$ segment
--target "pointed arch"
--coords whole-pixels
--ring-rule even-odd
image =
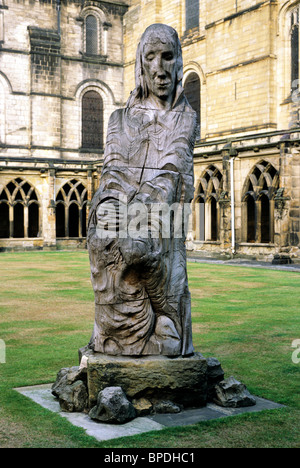
[[[81,238],[86,236],[87,210],[87,189],[81,181],[76,179],[72,179],[65,183],[58,192],[56,198],[56,238],[62,238],[77,237]]]
[[[197,185],[196,194],[193,206],[194,220],[195,220],[194,227],[196,240],[205,241],[218,241],[220,233],[219,201],[223,188],[223,176],[219,169],[215,165],[210,165],[202,174]]]
[[[2,190],[0,194],[0,211],[3,217],[1,220],[2,227],[0,230],[0,237],[21,238],[35,238],[41,236],[41,206],[40,199],[36,190],[31,184],[30,182],[22,178],[17,178],[10,181]]]
[[[246,179],[243,190],[242,202],[243,224],[244,228],[243,233],[243,241],[254,243],[272,243],[274,240],[274,198],[279,187],[279,173],[275,166],[268,161],[262,160],[255,164]]]

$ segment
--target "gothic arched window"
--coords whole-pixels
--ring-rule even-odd
[[[86,209],[87,199],[87,190],[81,182],[74,179],[65,184],[58,193],[56,199],[56,237],[60,238],[79,237],[86,237],[87,221],[87,213]]]
[[[199,76],[194,71],[188,75],[184,85],[184,89],[185,95],[189,103],[196,113],[197,115],[197,139],[199,139],[201,130],[200,131],[201,121],[201,108],[200,81]]]
[[[254,166],[246,181],[242,203],[243,217],[243,241],[253,243],[272,243],[274,239],[274,207],[275,203],[274,198],[279,187],[279,174],[274,166],[266,161],[261,161]]]
[[[40,205],[34,188],[26,181],[20,178],[17,178],[6,185],[0,194],[0,238],[31,238],[40,237]]]
[[[212,164],[204,173],[200,180],[195,200],[196,239],[202,241],[217,241],[219,238],[219,201],[223,185],[223,178],[221,172]]]
[[[103,148],[103,101],[99,93],[93,90],[89,90],[83,95],[82,100],[82,148],[93,149],[98,149],[98,150]]]

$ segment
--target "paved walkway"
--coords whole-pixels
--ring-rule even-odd
[[[300,272],[300,264],[292,264],[274,265],[268,262],[252,261],[239,258],[233,259],[223,260],[215,259],[207,257],[201,257],[197,255],[193,255],[193,253],[187,253],[187,262],[207,263],[216,264],[221,264],[231,266],[237,266],[257,268],[263,268],[268,269],[285,271]]]

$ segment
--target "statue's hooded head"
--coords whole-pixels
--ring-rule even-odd
[[[178,35],[175,29],[167,25],[158,23],[148,27],[143,34],[137,48],[135,71],[135,80],[136,86],[129,100],[128,104],[130,107],[139,101],[140,102],[149,96],[149,91],[145,76],[144,55],[145,46],[150,43],[159,41],[163,44],[171,45],[174,52],[175,62],[175,81],[174,86],[175,90],[173,104],[177,101],[182,92],[183,66],[182,53],[181,46]]]

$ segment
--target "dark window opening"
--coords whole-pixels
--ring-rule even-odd
[[[0,196],[0,200],[4,200],[8,201],[8,198],[5,190],[3,190]]]
[[[30,192],[31,187],[27,182],[26,183],[22,185],[22,188],[26,196],[27,195],[28,195],[29,190]]]
[[[23,199],[23,198],[22,194],[20,190],[19,189],[15,196],[15,200],[22,201]]]
[[[294,25],[292,30],[291,37],[291,82],[292,92],[296,88],[298,88],[298,83],[294,83],[296,82],[294,81],[299,79],[299,27],[298,25]]]
[[[186,6],[185,10],[186,14],[186,30],[189,30],[194,28],[199,27],[199,0],[186,0]]]
[[[200,84],[200,80],[197,74],[193,72],[189,74],[186,80],[184,87],[185,95],[189,103],[197,115],[197,137],[199,140],[200,136],[201,114],[201,107]]]
[[[98,31],[97,18],[93,15],[88,15],[86,19],[86,53],[89,55],[97,55],[98,53]]]
[[[71,195],[70,200],[77,201],[77,195],[75,191],[73,191],[73,193]]]
[[[85,188],[83,185],[84,184],[80,184],[77,186],[77,190],[81,197],[82,192],[86,189]]]
[[[59,202],[56,206],[56,237],[60,238],[61,237],[65,237],[65,208],[64,204],[60,203]]]
[[[86,237],[87,233],[87,213],[86,204],[84,204],[82,208],[81,214],[82,232],[82,237]]]
[[[269,199],[266,195],[262,195],[261,200],[261,242],[264,243],[268,243],[271,241],[270,236],[270,204]]]
[[[34,200],[38,201],[36,193],[32,188],[32,191],[30,195],[30,200]]]
[[[251,243],[255,243],[256,233],[256,217],[255,202],[252,196],[247,197],[247,242]]]
[[[79,237],[79,209],[77,204],[73,203],[69,206],[69,237]]]
[[[64,201],[63,195],[64,194],[60,191],[57,196],[56,199],[56,201]]]
[[[211,200],[211,241],[217,241],[218,236],[217,221],[217,204],[215,198],[212,197]]]
[[[0,238],[9,238],[9,205],[6,203],[0,203]]]
[[[14,183],[10,182],[7,186],[7,188],[11,195],[12,195],[16,187],[16,185]],[[16,183],[17,181],[19,179],[16,179]]]
[[[103,149],[103,102],[101,97],[98,92],[92,91],[87,91],[84,95],[82,99],[82,148],[99,149]]]
[[[33,203],[29,205],[28,214],[29,223],[28,228],[28,237],[32,238],[39,237],[39,208],[38,204],[34,203]]]
[[[17,203],[14,207],[14,224],[13,237],[16,238],[24,238],[24,207],[21,203]]]

